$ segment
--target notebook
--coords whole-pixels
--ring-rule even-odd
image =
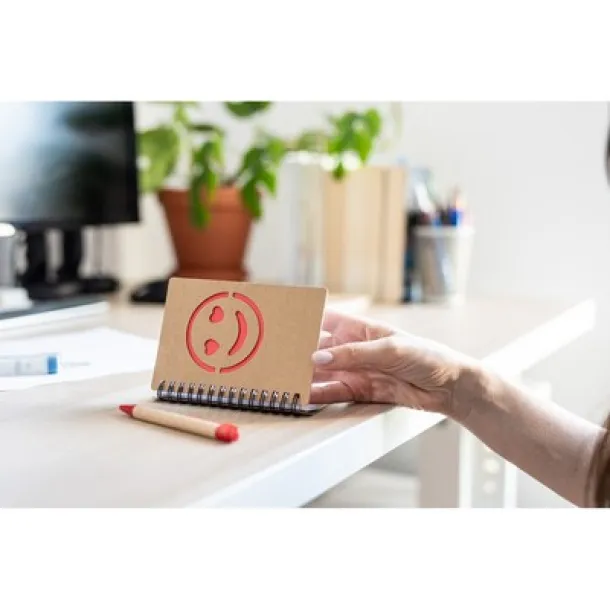
[[[323,406],[308,404],[313,372],[312,353],[317,349],[327,294],[326,288],[270,285],[241,282],[179,278],[172,278],[169,283],[159,343],[151,386],[159,401],[285,414],[306,415],[319,411]]]

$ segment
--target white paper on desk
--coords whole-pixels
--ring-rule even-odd
[[[54,383],[70,381],[76,381],[121,373],[137,372],[153,368],[157,347],[157,341],[122,332],[110,328],[102,327],[94,329],[76,332],[47,335],[0,342],[0,355],[13,355],[43,353],[57,353],[59,357],[59,372],[55,375],[8,377],[0,377],[0,391],[16,390]]]

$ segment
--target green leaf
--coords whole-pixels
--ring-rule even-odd
[[[363,113],[348,112],[338,117],[332,117],[331,122],[334,127],[333,132],[327,144],[327,151],[330,155],[340,157],[349,152],[355,152],[362,163],[366,162],[372,153],[375,142],[381,130],[381,117],[377,111],[371,109]],[[345,175],[345,169],[341,163],[335,167],[333,174],[339,179]]]
[[[342,152],[342,142],[341,138],[333,137],[328,141],[327,146],[327,152],[330,154],[336,154]]]
[[[329,140],[328,145],[328,153],[333,154],[341,154],[353,149],[355,137],[353,132],[351,130],[339,133]]]
[[[204,181],[204,176],[201,174],[196,174],[191,179],[189,194],[189,208],[191,223],[197,228],[203,228],[209,220],[209,212],[207,208],[204,204],[201,198],[201,191]]]
[[[344,178],[347,172],[346,171],[345,167],[342,162],[339,162],[334,169],[332,173],[335,179],[340,180]]]
[[[259,180],[265,185],[268,191],[271,195],[275,195],[277,186],[277,175],[267,170],[262,170],[258,176]]]
[[[157,127],[138,134],[137,145],[138,158],[141,163],[139,174],[140,189],[145,193],[156,192],[161,188],[164,182],[172,173],[176,165],[180,151],[180,140],[178,134],[170,127]]]
[[[371,152],[373,146],[373,142],[371,137],[368,133],[364,132],[360,132],[355,135],[355,142],[358,155],[360,159],[363,163],[367,160]]]
[[[270,106],[272,102],[224,102],[225,106],[230,113],[239,118],[248,118],[262,112],[266,111]]]
[[[141,132],[138,137],[138,153],[150,157],[163,157],[168,156],[168,149],[172,149],[177,147],[179,142],[178,134],[170,127],[158,127]]]
[[[255,169],[261,165],[264,152],[262,148],[258,147],[252,147],[245,155],[243,161],[243,167],[251,169]]]
[[[193,153],[193,161],[196,165],[200,166],[201,172],[209,163],[209,159],[211,151],[211,143],[208,141],[206,141],[197,149]]]
[[[286,153],[286,147],[283,141],[278,138],[269,138],[267,145],[267,152],[270,159],[273,164],[279,164],[284,157]]]
[[[182,103],[177,103],[174,112],[174,120],[184,126],[187,126],[189,122],[189,117],[186,108],[188,107]]]
[[[196,132],[205,133],[214,133],[224,135],[224,130],[217,126],[209,123],[190,123],[189,129]]]
[[[220,180],[218,175],[215,171],[207,170],[204,175],[204,179],[205,193],[206,202],[210,205],[215,195]]]
[[[219,136],[212,140],[212,144],[213,144],[211,152],[211,156],[214,161],[220,166],[224,165],[224,154],[223,139]]]
[[[219,135],[202,143],[200,147],[193,152],[193,162],[199,167],[201,171],[204,171],[215,166],[219,171],[223,164],[224,157],[223,144],[223,140]]]
[[[364,113],[363,118],[368,125],[369,131],[372,137],[377,137],[381,130],[382,122],[380,114],[374,109],[370,109]]]
[[[261,197],[256,184],[255,180],[249,180],[244,186],[241,191],[245,206],[254,218],[258,220],[262,215]]]

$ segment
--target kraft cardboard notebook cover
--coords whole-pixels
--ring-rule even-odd
[[[256,408],[266,406],[273,410],[297,410],[296,399],[302,407],[308,403],[313,371],[311,355],[317,348],[327,293],[325,288],[281,286],[226,281],[172,278],[169,284],[156,363],[151,386],[161,399],[198,403]]]

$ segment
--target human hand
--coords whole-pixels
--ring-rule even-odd
[[[461,407],[456,396],[456,388],[464,370],[475,366],[469,358],[435,342],[414,336],[398,329],[375,321],[326,309],[323,322],[319,350],[313,355],[314,375],[310,401],[314,403],[365,402],[400,404],[430,411],[456,416]]]

